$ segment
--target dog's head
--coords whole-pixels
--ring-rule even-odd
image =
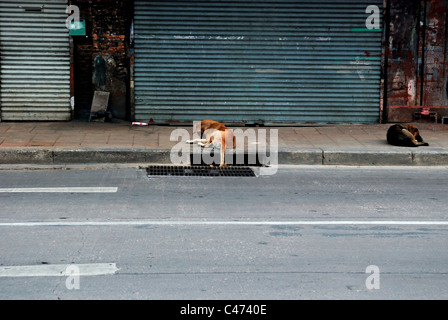
[[[421,136],[420,135],[419,131],[417,127],[412,125],[409,125],[408,127],[408,131],[411,132],[411,133],[415,138],[418,142],[423,142],[423,140]]]
[[[209,119],[204,119],[206,120],[198,121],[194,122],[193,131],[193,133],[198,134],[204,134],[206,131],[211,129],[216,130],[226,129],[226,128],[223,124],[213,120]]]

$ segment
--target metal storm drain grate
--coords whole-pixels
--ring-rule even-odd
[[[258,159],[258,155],[254,154],[250,154],[250,155],[246,153],[237,155],[235,153],[231,154],[226,154],[225,159],[225,163],[233,167],[237,166],[254,167],[261,167],[262,165]],[[196,166],[196,165],[205,166],[212,164],[216,166],[220,164],[215,162],[213,158],[215,155],[214,150],[210,150],[210,159],[204,161],[202,154],[190,154],[190,164]],[[218,156],[219,158],[219,153]]]
[[[149,166],[147,169],[147,175],[150,179],[151,177],[170,176],[193,176],[216,177],[222,177],[226,176],[237,177],[256,177],[255,173],[251,168],[247,167],[221,167],[199,166],[165,166],[159,165],[157,166]]]

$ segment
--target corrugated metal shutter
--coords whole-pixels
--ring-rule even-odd
[[[70,65],[69,32],[65,25],[67,0],[40,0],[10,1],[0,0],[0,52],[1,56],[0,67],[0,75],[1,87],[0,91],[1,115],[1,120],[69,120],[71,116],[70,95]]]
[[[364,0],[250,1],[135,1],[135,114],[137,120],[146,121],[152,118],[156,122],[187,121],[211,118],[222,121],[273,122],[324,122],[377,123],[379,119],[382,36],[381,30],[372,31],[366,28],[367,6],[376,4],[382,13],[382,0]]]

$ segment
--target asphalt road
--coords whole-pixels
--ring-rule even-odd
[[[108,170],[0,170],[0,299],[283,299],[448,299],[448,167],[342,167],[302,166],[280,168],[276,175],[251,178],[219,177],[148,178],[144,170],[132,169]]]

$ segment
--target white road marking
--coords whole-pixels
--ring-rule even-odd
[[[0,277],[40,277],[63,276],[68,276],[73,275],[69,272],[67,272],[67,267],[74,265],[79,269],[79,276],[111,275],[116,273],[119,269],[117,268],[115,263],[93,263],[91,264],[57,264],[53,265],[49,264],[41,265],[15,266],[0,266]]]
[[[116,187],[52,187],[48,188],[0,188],[0,193],[116,193],[119,189]]]
[[[159,226],[205,226],[209,225],[218,226],[227,226],[231,225],[242,226],[253,226],[266,225],[270,226],[293,225],[414,225],[418,226],[423,225],[433,225],[448,226],[448,221],[432,220],[413,221],[399,220],[322,220],[310,221],[306,220],[302,221],[214,221],[192,220],[179,220],[175,221],[165,220],[130,220],[128,221],[53,221],[31,222],[20,222],[0,223],[0,227],[34,227],[57,226],[133,226],[150,225]]]

